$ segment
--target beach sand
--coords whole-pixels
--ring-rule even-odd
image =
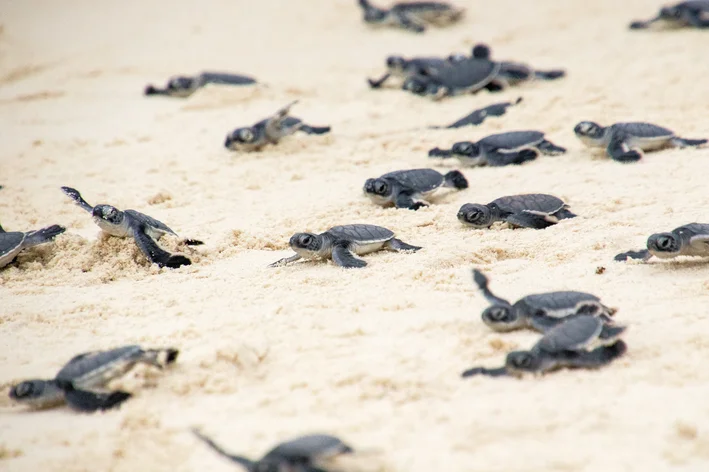
[[[17,264],[0,271],[0,387],[0,468],[4,471],[238,471],[194,438],[189,429],[197,426],[230,451],[257,457],[278,442],[310,431],[336,434],[364,454],[338,462],[355,469],[397,471],[702,471],[709,462],[709,337],[709,266],[702,260],[613,263],[615,253],[643,247],[647,235],[694,221],[707,222],[709,148],[650,153],[638,164],[621,165],[583,147],[571,130],[580,120],[656,122],[692,139],[709,136],[708,35],[702,31],[628,32],[629,21],[652,16],[660,4],[650,0],[456,2],[468,8],[464,23],[419,35],[366,28],[355,0],[118,2],[24,0],[0,5],[1,222],[7,230],[29,230],[56,223],[68,227],[55,243],[24,251]],[[599,371],[561,371],[544,377],[523,379],[459,378],[472,365],[498,366],[509,350],[530,348],[540,336],[532,332],[493,333],[479,319],[487,304],[472,282],[472,267],[485,271],[495,292],[514,301],[529,293],[568,289],[592,292],[617,309],[616,320],[627,325],[628,355]],[[426,158],[428,149],[507,130],[539,128],[569,153],[512,167],[463,169],[471,188],[461,192],[441,191],[431,206],[415,212],[375,206],[360,192],[365,179],[393,170],[426,167],[447,171],[458,165]],[[133,343],[148,347],[173,346],[182,350],[176,366],[162,372],[140,367],[114,384],[136,394],[117,411],[83,416],[65,408],[35,413],[9,403],[7,387],[24,378],[49,378],[76,353]],[[495,58],[525,61],[541,69],[565,67],[566,79],[434,102],[393,89],[369,91],[365,79],[382,73],[386,55],[442,55],[467,51],[478,41],[490,43]],[[366,257],[368,268],[348,272],[329,263],[301,263],[273,270],[266,265],[291,253],[287,243],[292,233],[357,222],[385,225],[405,241],[425,248],[414,255],[380,252]],[[150,266],[131,240],[103,238],[89,216],[58,190],[63,185],[78,188],[89,202],[139,210],[167,223],[181,236],[207,242],[192,249],[167,236],[161,244],[191,257],[195,264],[175,270]],[[552,193],[566,200],[579,217],[541,231],[463,228],[454,217],[460,205],[525,192]],[[297,135],[259,153],[237,154],[222,148],[228,131],[258,121],[296,98],[293,114],[314,125],[332,125],[331,135]],[[256,76],[263,85],[240,88],[209,86],[186,100],[141,96],[146,83],[162,85],[170,75],[228,70]],[[477,127],[433,131],[427,126],[448,124],[477,108],[522,96],[523,103]]]

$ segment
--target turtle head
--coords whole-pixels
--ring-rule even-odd
[[[111,225],[120,225],[124,220],[124,213],[116,208],[110,205],[103,204],[101,205],[97,205],[93,208],[92,213],[94,219],[98,222],[105,222]]]
[[[680,9],[675,6],[666,6],[661,8],[659,13],[659,17],[664,20],[676,20],[681,18],[682,13]]]
[[[389,56],[386,60],[386,66],[390,73],[399,73],[403,71],[409,62],[402,56]]]
[[[480,147],[478,144],[468,141],[464,141],[462,142],[458,142],[453,145],[451,149],[452,154],[462,156],[473,158],[477,157],[480,153]]]
[[[380,178],[371,178],[366,180],[364,187],[364,191],[366,195],[370,196],[383,197],[389,197],[392,193],[392,188],[388,182],[384,179]]]
[[[594,122],[588,121],[583,121],[574,126],[574,132],[578,137],[582,138],[599,139],[603,137],[604,132],[604,128],[598,124]]]
[[[30,380],[28,381],[24,381],[12,386],[9,392],[9,396],[12,400],[19,401],[30,401],[42,395],[47,381],[41,380]]]
[[[195,84],[195,79],[191,77],[183,76],[176,76],[171,78],[170,78],[167,84],[167,90],[171,92],[178,92],[191,90]]]
[[[461,206],[457,214],[458,220],[463,223],[478,228],[485,228],[489,227],[493,219],[492,211],[488,206],[480,204],[472,204],[468,203]]]
[[[483,322],[490,328],[498,332],[503,332],[512,331],[516,329],[522,328],[524,324],[522,319],[510,305],[496,304],[485,309],[482,313],[481,317]]]
[[[370,4],[368,0],[359,0],[358,2],[360,6],[364,10],[364,14],[363,18],[365,22],[370,23],[380,23],[386,20],[388,15],[388,11],[383,9],[378,8]]]
[[[53,381],[35,379],[21,382],[11,387],[9,393],[10,400],[29,405],[35,408],[43,408],[59,404],[63,401],[64,395],[63,390]]]
[[[322,248],[322,238],[318,235],[311,233],[307,233],[296,233],[290,238],[289,245],[296,253],[305,258],[311,258],[319,252]]]
[[[479,43],[474,46],[472,50],[472,57],[479,59],[491,59],[491,50],[489,46],[483,43]]]
[[[240,145],[249,144],[253,143],[256,138],[256,136],[251,127],[244,127],[236,129],[226,137],[225,143],[225,147],[229,149],[236,149]]]
[[[531,352],[527,351],[514,351],[507,354],[505,366],[509,374],[517,375],[536,372],[541,370],[542,364],[540,356],[535,355]]]
[[[647,250],[658,257],[672,257],[680,251],[681,247],[681,240],[675,235],[671,233],[657,233],[650,236],[647,241]]]

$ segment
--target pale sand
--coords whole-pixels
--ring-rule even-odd
[[[468,1],[468,19],[459,26],[418,36],[395,30],[371,31],[364,26],[354,0],[162,2],[25,1],[3,2],[0,53],[2,136],[0,211],[4,227],[20,231],[60,222],[69,228],[55,243],[22,254],[19,265],[2,271],[1,380],[4,387],[23,378],[49,377],[76,353],[130,343],[181,348],[177,366],[161,374],[141,368],[117,384],[137,394],[118,411],[83,416],[64,408],[34,414],[0,399],[0,468],[4,471],[237,471],[195,439],[188,429],[197,425],[230,450],[257,456],[280,440],[311,431],[327,431],[368,452],[363,468],[395,471],[620,471],[705,470],[709,461],[708,342],[709,267],[702,261],[618,264],[611,261],[616,252],[642,247],[647,235],[693,221],[707,222],[709,149],[652,153],[636,165],[621,165],[583,148],[571,131],[579,120],[649,120],[696,138],[709,136],[707,32],[629,33],[628,21],[651,16],[659,5],[652,1],[535,1]],[[601,371],[563,371],[534,380],[459,379],[460,372],[473,365],[499,366],[508,350],[530,347],[539,336],[530,332],[495,334],[478,317],[486,303],[471,283],[470,268],[479,267],[490,276],[493,289],[511,299],[547,290],[574,289],[597,293],[628,326],[628,356]],[[392,170],[440,165],[425,156],[429,148],[502,130],[537,128],[570,151],[563,157],[544,157],[520,167],[464,170],[472,188],[459,193],[443,192],[432,207],[415,212],[376,207],[360,194],[364,179]],[[381,73],[385,55],[466,53],[476,41],[489,41],[496,57],[523,60],[541,68],[566,67],[567,79],[434,103],[396,90],[369,91],[364,78]],[[416,254],[374,253],[363,271],[345,271],[323,262],[268,270],[266,264],[290,254],[286,243],[293,232],[366,221],[392,228],[405,241],[426,248]],[[62,184],[77,187],[90,202],[141,210],[169,224],[182,236],[206,240],[207,245],[188,252],[196,264],[174,271],[150,267],[131,241],[101,239],[89,217],[58,190]],[[454,217],[461,204],[532,191],[553,193],[567,200],[580,217],[544,230],[467,230]],[[221,147],[225,134],[236,126],[250,124],[297,97],[294,114],[315,125],[333,125],[329,137],[298,136],[258,154],[236,155]],[[210,87],[186,100],[141,97],[146,83],[162,84],[171,75],[208,69],[252,73],[269,87],[235,89]],[[477,128],[437,131],[424,127],[447,124],[478,107],[522,96],[523,104]],[[174,238],[163,244],[185,251]]]

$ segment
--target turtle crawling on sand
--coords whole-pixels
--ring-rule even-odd
[[[367,265],[366,261],[354,256],[368,254],[383,249],[399,252],[406,251],[416,252],[422,248],[410,245],[394,237],[395,233],[384,227],[366,224],[350,224],[352,225],[335,226],[320,234],[306,233],[296,233],[290,239],[289,244],[296,254],[272,263],[270,267],[283,266],[303,258],[308,259],[332,259],[335,264],[344,268],[362,268]]]
[[[299,100],[294,100],[271,116],[260,121],[251,126],[238,128],[227,135],[224,145],[227,149],[238,151],[258,151],[268,144],[276,144],[282,139],[298,131],[308,134],[320,135],[327,133],[332,129],[328,126],[324,127],[315,127],[307,125],[300,119],[289,115],[291,107],[296,104]]]
[[[314,434],[302,436],[280,443],[264,455],[261,459],[254,461],[243,456],[230,454],[208,437],[196,429],[192,429],[193,433],[208,446],[222,456],[243,467],[250,472],[325,472],[320,462],[331,460],[340,455],[353,453],[354,451],[351,447],[335,436],[324,434]]]
[[[495,377],[511,375],[518,376],[527,373],[535,373],[542,374],[562,368],[599,368],[609,364],[626,352],[627,346],[619,337],[627,328],[623,326],[608,326],[599,317],[587,315],[574,315],[546,332],[538,342],[528,351],[515,351],[507,354],[504,367],[496,368],[475,367],[462,372],[462,378],[478,375],[485,375]]]
[[[131,394],[121,391],[105,392],[101,391],[110,381],[123,375],[138,363],[144,363],[161,369],[165,366],[174,363],[180,351],[172,348],[144,349],[136,345],[130,345],[103,351],[85,352],[74,357],[57,373],[54,379],[48,380],[37,379],[24,381],[11,387],[9,395],[11,399],[36,409],[50,408],[66,403],[74,409],[85,412],[90,412],[114,408],[130,398]]]
[[[641,122],[623,122],[604,127],[594,122],[584,121],[577,124],[574,129],[574,133],[586,146],[594,148],[605,148],[608,155],[614,160],[625,163],[630,162],[635,162],[641,159],[643,151],[654,151],[667,148],[681,148],[699,146],[707,143],[708,139],[687,139],[678,137],[674,132],[666,128],[649,123]]]
[[[74,201],[79,207],[92,214],[93,220],[102,231],[112,236],[121,237],[132,237],[140,249],[150,261],[161,267],[176,268],[185,265],[190,265],[191,261],[187,257],[169,253],[158,246],[156,241],[166,234],[177,235],[173,230],[163,223],[149,216],[134,210],[121,211],[115,207],[105,204],[92,206],[85,201],[77,189],[69,187],[61,187],[62,191]],[[202,245],[202,241],[187,239],[182,241],[188,245]]]
[[[464,175],[458,170],[450,171],[444,175],[432,169],[414,169],[396,171],[385,174],[380,177],[367,179],[363,188],[365,195],[374,202],[381,205],[393,204],[398,208],[405,208],[415,210],[428,205],[423,199],[442,187],[447,187],[459,190],[468,188],[468,182]]]
[[[661,24],[666,27],[675,28],[690,27],[703,29],[704,28],[709,28],[709,0],[690,0],[661,8],[657,16],[649,20],[643,21],[634,21],[629,25],[630,29],[646,29],[656,24]]]
[[[636,259],[647,260],[653,256],[663,259],[668,259],[680,256],[694,256],[705,257],[709,256],[709,224],[695,223],[691,223],[678,227],[670,232],[652,234],[648,239],[646,245],[647,249],[636,251],[629,251],[616,255],[614,259],[617,261],[625,261],[629,259]]]
[[[557,223],[561,220],[573,218],[577,216],[569,210],[569,206],[562,200],[552,195],[544,194],[522,194],[518,195],[500,197],[487,204],[473,204],[469,203],[462,205],[458,212],[457,217],[461,223],[480,229],[490,227],[495,221],[504,221],[515,227],[538,229],[544,229]]]
[[[459,61],[450,61],[441,67],[428,70],[426,74],[417,74],[407,77],[402,87],[405,90],[420,96],[427,96],[435,100],[447,97],[465,94],[473,94],[489,86],[498,74],[500,69],[500,64],[486,59],[471,58]]]
[[[469,114],[462,118],[447,126],[442,127],[434,126],[429,128],[434,129],[439,129],[443,128],[448,129],[458,128],[470,125],[475,126],[482,124],[487,117],[494,116],[503,116],[509,107],[517,105],[522,101],[522,97],[518,97],[516,101],[512,102],[500,102],[475,110]]]
[[[54,225],[37,230],[26,232],[7,232],[0,225],[0,269],[11,263],[22,250],[35,246],[49,242],[59,235],[65,232],[66,228],[59,225]]]
[[[423,33],[427,25],[446,26],[454,23],[462,19],[465,10],[444,2],[422,1],[416,1],[396,3],[388,9],[384,9],[373,6],[368,0],[357,0],[364,13],[363,19],[367,24],[375,26],[392,26],[418,33]]]
[[[501,332],[507,332],[525,328],[530,328],[543,333],[568,319],[568,317],[580,314],[587,314],[597,316],[606,323],[612,323],[612,317],[617,310],[608,307],[601,303],[599,297],[589,293],[574,291],[559,291],[528,295],[522,298],[513,304],[506,300],[498,297],[491,292],[488,287],[488,279],[481,271],[473,269],[473,278],[486,299],[491,305],[483,311],[481,317],[483,322],[494,331]]]
[[[170,78],[164,88],[158,88],[151,84],[145,87],[144,93],[146,96],[155,95],[160,95],[174,97],[185,98],[190,96],[200,88],[208,84],[235,85],[246,85],[255,84],[256,80],[248,76],[218,72],[203,72],[195,76],[175,76]]]

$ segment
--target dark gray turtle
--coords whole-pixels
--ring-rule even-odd
[[[302,436],[279,444],[267,453],[260,459],[255,461],[242,456],[229,453],[211,439],[196,429],[192,429],[193,433],[203,442],[220,455],[242,466],[250,472],[324,472],[319,463],[333,459],[340,455],[353,453],[355,451],[340,439],[334,436],[323,434],[314,434]]]
[[[635,162],[642,158],[642,151],[654,151],[666,148],[681,148],[697,146],[707,143],[708,139],[687,139],[676,136],[674,132],[666,128],[649,123],[641,122],[623,122],[604,127],[594,122],[584,121],[577,124],[574,129],[575,134],[586,146],[594,148],[605,148],[608,155],[613,159],[620,162]]]
[[[396,171],[385,174],[378,178],[367,179],[363,188],[365,195],[375,203],[382,205],[394,204],[398,208],[404,208],[416,210],[429,204],[423,200],[441,187],[447,187],[460,190],[468,187],[468,181],[460,171],[454,170],[449,172],[444,175],[432,169],[413,169]]]
[[[49,242],[59,235],[65,232],[66,228],[59,225],[54,225],[37,230],[26,232],[6,232],[2,226],[0,226],[0,269],[11,263],[22,250],[38,245]]]
[[[459,221],[466,225],[481,229],[490,227],[495,221],[504,221],[515,227],[543,229],[553,225],[564,219],[569,219],[578,216],[568,210],[569,206],[557,197],[546,194],[523,194],[498,198],[487,204],[473,204],[469,203],[462,205],[457,214]]]
[[[499,73],[500,64],[484,59],[471,58],[465,60],[454,62],[449,61],[441,67],[428,70],[424,76],[420,74],[409,76],[404,82],[402,88],[417,95],[428,96],[436,100],[450,96],[475,93],[489,85]]]
[[[395,77],[404,80],[412,76],[420,75],[425,76],[431,74],[435,70],[449,64],[449,60],[436,57],[416,57],[409,59],[399,56],[389,56],[386,60],[387,71],[383,76],[378,79],[367,79],[371,88],[375,89],[379,88],[391,77]]]
[[[282,266],[296,261],[302,258],[309,259],[332,259],[335,264],[344,268],[361,268],[367,265],[366,261],[354,256],[368,254],[383,249],[395,251],[418,251],[421,247],[410,245],[394,237],[395,233],[384,227],[366,224],[352,224],[350,225],[336,226],[320,234],[308,233],[296,233],[290,238],[289,245],[297,254],[272,263],[270,267]]]
[[[490,135],[476,142],[464,141],[455,143],[450,150],[444,150],[437,147],[429,151],[428,156],[434,158],[447,158],[456,157],[463,165],[472,166],[500,166],[520,164],[536,159],[539,153],[552,156],[565,153],[566,149],[556,145],[545,139],[543,132],[531,130],[514,131]]]
[[[224,146],[228,149],[236,151],[256,151],[261,149],[268,144],[276,144],[282,139],[298,131],[308,134],[312,134],[319,135],[327,133],[332,129],[329,127],[313,127],[306,124],[299,118],[288,116],[292,106],[299,102],[295,100],[279,110],[273,115],[258,122],[251,126],[238,128],[227,135]]]
[[[544,373],[563,368],[599,368],[622,356],[627,351],[627,346],[619,337],[627,328],[623,326],[608,326],[598,317],[587,315],[573,315],[546,332],[538,342],[528,351],[514,351],[507,354],[504,367],[496,368],[475,367],[462,372],[462,378],[477,375],[486,375],[495,377],[509,375],[519,376],[526,373]]]
[[[625,261],[629,259],[636,259],[647,260],[653,256],[663,259],[674,258],[678,256],[694,256],[705,257],[709,256],[709,224],[695,223],[690,223],[679,227],[669,232],[657,233],[650,235],[646,243],[647,249],[636,251],[628,251],[615,256],[615,261]]]
[[[161,95],[173,97],[185,98],[191,95],[200,88],[208,84],[235,85],[248,85],[256,83],[256,80],[250,77],[241,75],[217,72],[203,72],[195,76],[175,76],[170,78],[167,83],[165,88],[157,88],[151,84],[147,86],[144,91],[144,95]]]
[[[103,204],[92,206],[84,200],[78,190],[70,187],[61,187],[62,191],[74,201],[79,207],[92,214],[93,220],[102,231],[110,235],[123,238],[132,237],[140,249],[151,262],[161,267],[175,268],[191,264],[191,260],[182,255],[171,254],[158,246],[156,242],[165,234],[177,235],[173,230],[163,223],[149,216],[134,210],[121,211],[111,205]],[[191,239],[186,239],[182,241],[188,245],[202,245],[202,241]]]
[[[368,0],[358,0],[359,6],[363,9],[364,15],[363,19],[367,24],[375,26],[393,26],[417,33],[421,33],[425,31],[427,25],[444,26],[457,22],[464,16],[465,10],[444,2],[421,1],[396,3],[388,9],[384,9],[373,6]]]
[[[24,381],[11,387],[9,395],[11,399],[36,409],[55,407],[65,403],[77,410],[87,412],[110,409],[119,405],[132,396],[128,392],[118,391],[106,392],[101,390],[107,386],[109,382],[123,375],[139,362],[160,368],[173,363],[177,359],[179,351],[172,348],[144,349],[135,344],[104,351],[85,352],[74,357],[57,373],[54,379],[48,380],[37,379]]]
[[[605,323],[612,323],[612,317],[617,311],[602,304],[599,297],[589,293],[574,291],[559,291],[528,295],[522,298],[513,304],[506,300],[498,297],[491,292],[488,287],[488,279],[481,271],[473,269],[473,278],[486,299],[491,305],[482,312],[481,318],[486,325],[497,332],[507,332],[527,328],[533,329],[543,333],[564,321],[570,316],[581,314],[587,314],[597,316]]]
[[[449,129],[458,128],[470,125],[475,126],[482,124],[487,117],[494,116],[503,116],[509,107],[517,105],[522,101],[522,97],[520,97],[514,102],[499,102],[474,111],[464,117],[445,127],[433,126],[429,129]]]
[[[645,29],[655,24],[661,24],[666,27],[675,28],[689,27],[698,28],[709,28],[709,0],[690,0],[661,8],[657,16],[649,20],[643,21],[633,21],[630,25],[630,29]]]

